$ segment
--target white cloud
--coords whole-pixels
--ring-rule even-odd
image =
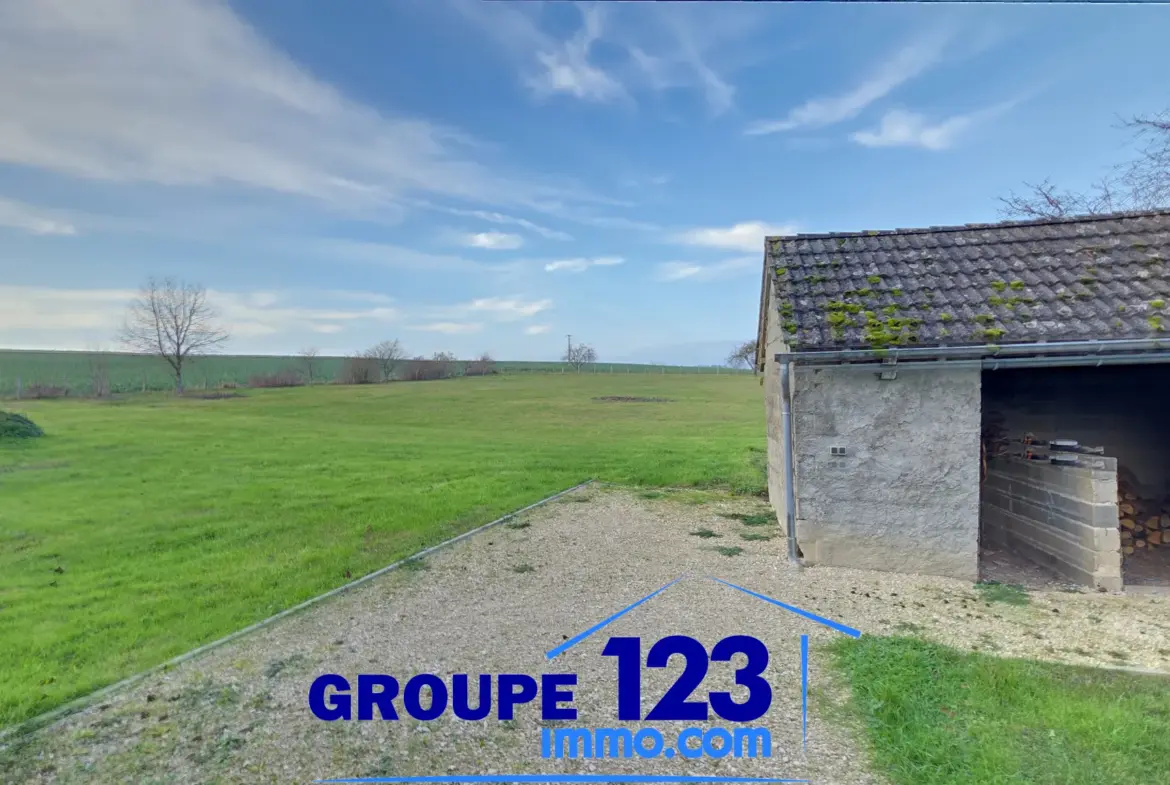
[[[543,334],[549,331],[550,327],[549,325],[529,325],[524,330],[525,335],[536,335]]]
[[[84,348],[97,334],[104,341],[111,340],[123,321],[127,306],[138,292],[131,289],[69,289],[38,286],[0,286],[0,331],[36,331],[54,336],[54,348]],[[342,324],[369,323],[392,323],[400,320],[400,310],[383,306],[356,310],[306,306],[290,304],[291,294],[270,291],[234,292],[208,290],[208,300],[218,312],[222,324],[238,339],[308,330],[325,333],[337,332]]]
[[[564,92],[581,99],[603,102],[627,96],[624,87],[608,73],[590,62],[590,50],[600,36],[602,25],[602,9],[598,6],[579,6],[582,16],[582,27],[572,38],[536,52],[536,58],[542,67],[539,72],[528,77],[526,82],[536,95],[547,95]]]
[[[748,135],[762,135],[788,131],[800,128],[819,128],[854,118],[873,103],[885,97],[904,83],[922,74],[941,59],[947,44],[954,38],[951,30],[937,29],[923,36],[905,46],[880,65],[859,84],[851,90],[838,96],[815,98],[792,110],[782,119],[755,121],[744,130]]]
[[[420,199],[411,199],[407,201],[414,206],[458,216],[474,218],[495,224],[516,226],[550,239],[561,240],[573,240],[572,236],[562,231],[552,229],[528,220],[493,211],[458,208],[436,204]]]
[[[78,233],[76,227],[70,222],[40,208],[18,201],[0,198],[0,226],[15,229],[37,235],[53,235],[72,236]]]
[[[323,334],[335,334],[340,332],[344,329],[341,325],[333,324],[316,324],[311,329],[315,332]]]
[[[577,258],[550,262],[545,264],[545,270],[551,272],[563,271],[568,272],[582,272],[593,266],[614,266],[624,263],[624,259],[620,257],[599,257],[595,258]]]
[[[662,281],[669,282],[688,280],[703,281],[717,280],[734,276],[749,270],[759,272],[762,268],[762,257],[748,256],[731,258],[713,263],[702,263],[677,261],[661,263],[657,267],[657,278]]]
[[[969,116],[956,116],[935,124],[930,124],[923,115],[903,110],[892,110],[884,114],[877,129],[860,131],[851,134],[851,139],[862,146],[873,147],[919,147],[930,150],[940,150],[949,147],[954,143],[955,136],[967,128],[972,120]]]
[[[301,241],[291,245],[290,250],[299,253],[311,253],[326,257],[362,264],[425,272],[502,273],[514,272],[514,264],[496,264],[484,263],[455,255],[430,253],[394,244],[340,239],[326,239],[313,241]]]
[[[433,323],[412,326],[407,328],[415,331],[432,332],[455,335],[460,334],[470,334],[478,332],[482,329],[482,324],[478,323],[448,322],[435,322]]]
[[[632,99],[634,92],[642,88],[657,92],[678,89],[699,90],[714,114],[725,112],[733,103],[735,89],[709,62],[709,50],[757,30],[743,11],[729,22],[733,13],[723,8],[719,16],[697,14],[674,5],[668,13],[658,9],[629,11],[619,6],[577,5],[583,19],[580,29],[564,41],[542,30],[536,15],[540,12],[524,4],[484,3],[477,0],[451,0],[452,5],[521,64],[523,82],[538,98],[560,93],[586,101],[603,102]],[[607,23],[610,16],[641,13],[641,24]],[[594,58],[594,48],[600,41],[607,45],[610,57],[602,67]]]
[[[758,221],[750,221],[736,224],[730,227],[696,228],[679,233],[674,238],[676,242],[689,245],[722,249],[758,252],[762,254],[764,250],[764,237],[794,234],[796,229],[792,226],[768,224]]]
[[[528,318],[551,308],[553,302],[549,299],[544,299],[532,301],[525,301],[518,298],[480,298],[456,307],[474,313],[486,313],[502,321],[509,321]]]
[[[462,242],[469,247],[493,250],[513,250],[522,247],[525,242],[520,235],[491,231],[465,235]]]
[[[932,123],[922,114],[900,109],[888,111],[882,118],[877,128],[855,132],[850,137],[855,143],[868,147],[917,147],[935,151],[949,148],[975,124],[1006,111],[1017,102],[1013,101],[983,110],[954,116]]]
[[[5,97],[0,119],[0,162],[38,168],[72,176],[114,182],[145,182],[175,186],[233,185],[306,197],[337,207],[375,209],[409,193],[427,193],[493,204],[538,206],[547,202],[589,198],[568,190],[502,176],[472,159],[482,148],[461,132],[419,119],[384,114],[352,100],[310,74],[261,37],[222,0],[89,0],[80,3],[51,0],[0,3],[0,94]]]

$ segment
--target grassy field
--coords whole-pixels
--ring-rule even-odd
[[[522,375],[355,387],[326,386],[249,392],[240,398],[205,400],[150,396],[120,401],[37,401],[4,405],[31,417],[47,432],[41,439],[0,445],[0,726],[15,723],[247,625],[404,556],[588,478],[644,485],[725,486],[749,493],[762,490],[765,436],[761,387],[752,377],[628,375]],[[599,396],[664,397],[668,403],[597,402]]]
[[[1170,679],[972,654],[913,639],[872,637],[834,644],[834,659],[852,683],[852,711],[862,722],[872,746],[877,767],[895,785],[1146,785],[1170,782]]]
[[[35,384],[67,388],[71,395],[86,396],[92,392],[96,360],[105,361],[111,391],[117,393],[171,390],[174,384],[169,369],[162,359],[147,356],[111,353],[0,350],[0,397],[15,397],[19,385],[26,389]],[[218,355],[193,359],[183,373],[188,388],[213,388],[225,383],[244,385],[254,376],[295,369],[304,374],[308,369],[304,358],[289,356]],[[655,373],[660,374],[750,374],[750,371],[722,368],[596,363],[585,372],[600,374]],[[495,363],[500,373],[559,373],[572,370],[561,362],[503,362]],[[341,373],[344,359],[340,357],[321,357],[314,360],[312,370],[315,381],[335,381]]]

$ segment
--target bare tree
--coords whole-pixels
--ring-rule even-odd
[[[738,345],[726,358],[725,363],[728,367],[737,368],[742,368],[749,367],[756,371],[756,366],[757,340],[751,340]]]
[[[578,344],[568,348],[562,359],[562,361],[567,363],[579,372],[584,367],[597,361],[597,353],[593,348],[585,344]]]
[[[130,304],[125,322],[119,334],[118,340],[135,352],[159,356],[167,362],[174,376],[176,393],[183,393],[183,369],[191,358],[217,351],[230,337],[228,332],[217,324],[218,314],[208,301],[205,288],[199,285],[175,280],[171,278],[159,279],[151,278],[140,290],[139,294]]]
[[[320,350],[315,347],[308,347],[301,350],[300,355],[307,374],[307,380],[310,385],[314,383],[315,377],[315,371],[317,364]]]
[[[398,340],[384,340],[367,350],[364,356],[377,362],[383,381],[388,381],[393,377],[395,369],[402,360],[406,359],[406,353]]]
[[[1037,184],[1025,183],[1026,191],[1022,194],[1013,193],[1000,198],[1002,216],[1012,218],[1038,219],[1100,214],[1124,210],[1160,209],[1170,205],[1170,109],[1157,115],[1137,116],[1120,125],[1131,132],[1139,151],[1135,159],[1115,167],[1111,175],[1104,178],[1085,192],[1061,191],[1048,180]]]
[[[433,355],[431,360],[438,378],[445,379],[455,375],[455,368],[456,358],[454,354],[447,352],[438,352]]]
[[[468,363],[465,372],[465,376],[479,376],[496,374],[495,362],[488,352],[484,352],[480,357]]]

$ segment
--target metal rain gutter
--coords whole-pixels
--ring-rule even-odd
[[[964,360],[980,362],[986,359],[1012,358],[1023,355],[1042,355],[1049,357],[1107,356],[1125,352],[1153,352],[1170,351],[1170,339],[1135,339],[1131,340],[1112,340],[1018,343],[991,347],[984,345],[941,347],[903,347],[880,349],[835,350],[777,354],[775,358],[779,363],[784,357],[803,366],[843,365],[855,362],[865,363],[894,362],[900,366],[916,361],[943,361],[954,363]],[[1130,361],[1141,355],[1121,355]]]
[[[790,357],[788,363],[808,367],[829,367],[846,370],[878,372],[882,370],[902,370],[924,368],[977,368],[985,370],[996,370],[1013,368],[1068,367],[1092,367],[1122,365],[1138,365],[1170,363],[1170,351],[1141,354],[1054,356],[1008,357],[990,357],[966,359],[942,359],[900,360],[895,363],[859,363],[827,364],[793,363]]]

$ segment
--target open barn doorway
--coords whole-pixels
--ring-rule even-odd
[[[1052,580],[1111,589],[1140,586],[1170,586],[1170,405],[1170,365],[1153,364],[1086,367],[1019,368],[983,371],[982,386],[983,467],[981,473],[980,543],[984,572],[990,577],[1018,570],[1034,579],[1044,572]]]

